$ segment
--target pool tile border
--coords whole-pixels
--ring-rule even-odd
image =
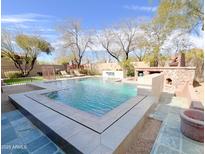
[[[100,134],[106,130],[109,127],[116,121],[144,99],[147,96],[137,96],[128,100],[111,111],[101,117],[98,117],[80,110],[74,108],[54,100],[50,99],[45,96],[41,95],[50,92],[54,92],[50,90],[46,91],[46,90],[42,92],[37,92],[33,93],[25,94],[25,96],[59,113],[87,127]]]

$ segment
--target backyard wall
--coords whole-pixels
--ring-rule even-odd
[[[18,71],[12,62],[7,59],[1,58],[1,77],[4,78],[5,78],[4,72],[11,71]],[[32,71],[31,71],[29,76],[37,76],[38,74],[36,73],[41,72],[42,72],[42,66],[46,66],[45,65],[41,65],[37,64],[35,65],[34,66],[34,67]],[[64,67],[63,65],[51,65],[54,66],[56,70],[61,69],[62,69],[63,71]]]
[[[96,70],[100,73],[102,74],[103,71],[117,71],[122,70],[121,66],[117,63],[96,63],[94,64],[90,64],[86,66],[89,68],[91,68]],[[131,64],[135,67],[148,67],[149,65],[143,62],[132,62]]]
[[[86,64],[83,66],[87,69],[91,69],[95,70],[99,73],[102,74],[103,71],[118,71],[122,70],[121,66],[116,62],[117,63],[102,63]],[[14,65],[10,60],[5,58],[1,58],[1,75],[3,78],[5,77],[4,72],[11,71],[17,71],[16,67]],[[42,66],[46,66],[44,64],[42,65],[36,64],[30,74],[30,76],[36,76],[38,72],[42,72]],[[149,64],[142,62],[132,62],[132,65],[134,65],[134,67],[148,67],[149,65]],[[53,65],[55,68],[56,69],[64,70],[65,68],[65,66],[61,65]]]
[[[117,63],[95,63],[97,64],[92,64],[91,67],[96,70],[100,73],[102,74],[103,71],[116,71],[121,70],[121,66]]]

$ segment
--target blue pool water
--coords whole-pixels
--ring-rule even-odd
[[[64,86],[66,89],[45,94],[43,94],[51,99],[52,99],[78,109],[95,115],[99,117],[105,114],[115,108],[129,99],[137,95],[137,90],[136,85],[131,84],[119,83],[112,81],[104,81],[103,79],[99,78],[86,78],[88,79],[73,80],[61,81]]]

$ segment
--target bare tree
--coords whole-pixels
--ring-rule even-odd
[[[121,50],[117,44],[115,38],[115,32],[114,34],[113,30],[109,29],[104,30],[102,33],[101,32],[98,36],[100,42],[102,46],[110,56],[117,60],[119,63],[120,61]]]
[[[193,45],[190,41],[186,36],[180,36],[182,37],[174,38],[172,41],[173,46],[172,47],[175,51],[173,52],[177,53],[189,51],[190,49]]]
[[[159,62],[161,48],[167,38],[167,37],[169,33],[160,25],[153,22],[150,23],[146,24],[145,24],[141,27],[144,32],[144,34],[148,39],[148,43],[150,50],[150,55],[152,58],[151,65],[156,66],[158,66],[158,60]]]
[[[81,25],[79,21],[69,21],[59,26],[59,29],[62,34],[62,38],[64,43],[64,48],[68,48],[72,53],[75,58],[74,59],[75,63],[76,63],[78,68],[80,68],[81,62],[82,64],[82,60],[85,54],[86,50],[91,49],[91,45],[93,44],[92,40],[91,33],[84,31],[81,29]]]
[[[143,61],[145,59],[146,55],[148,55],[150,52],[150,46],[148,40],[149,39],[145,37],[144,34],[142,34],[138,36],[136,42],[137,49],[134,51],[135,56],[137,57],[138,61]]]
[[[162,49],[162,53],[166,54],[167,55],[177,54],[186,53],[184,52],[191,50],[189,49],[194,48],[194,44],[191,41],[188,33],[175,32],[171,35],[170,35],[169,39],[166,40],[163,45],[161,49]]]
[[[104,30],[102,33],[100,38],[100,42],[102,46],[108,53],[109,54],[119,62],[123,60],[128,60],[129,56],[129,54],[135,50],[137,46],[136,45],[136,39],[138,30],[139,30],[137,25],[135,22],[127,21],[129,22],[124,22],[124,23],[117,26],[112,27],[114,28]]]
[[[134,22],[129,21],[125,22],[118,27],[117,26],[118,33],[116,33],[116,39],[117,43],[120,47],[122,51],[124,54],[124,59],[127,60],[128,60],[129,56],[129,54],[135,50],[137,48],[136,43],[137,39],[135,38],[137,38],[138,30],[139,30],[137,24]]]

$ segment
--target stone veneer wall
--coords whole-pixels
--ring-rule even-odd
[[[172,80],[172,85],[176,87],[179,85],[185,84],[188,80],[189,84],[193,84],[193,82],[195,75],[195,69],[175,69],[173,70],[167,70],[163,71],[165,76],[165,80],[169,78]]]
[[[137,75],[138,71],[142,71],[146,74],[148,74],[154,72],[163,72],[164,76],[164,81],[166,84],[166,80],[171,78],[172,86],[177,87],[179,85],[185,84],[188,80],[189,84],[192,84],[195,76],[195,67],[148,67],[146,68],[137,68],[136,67],[135,72]]]

